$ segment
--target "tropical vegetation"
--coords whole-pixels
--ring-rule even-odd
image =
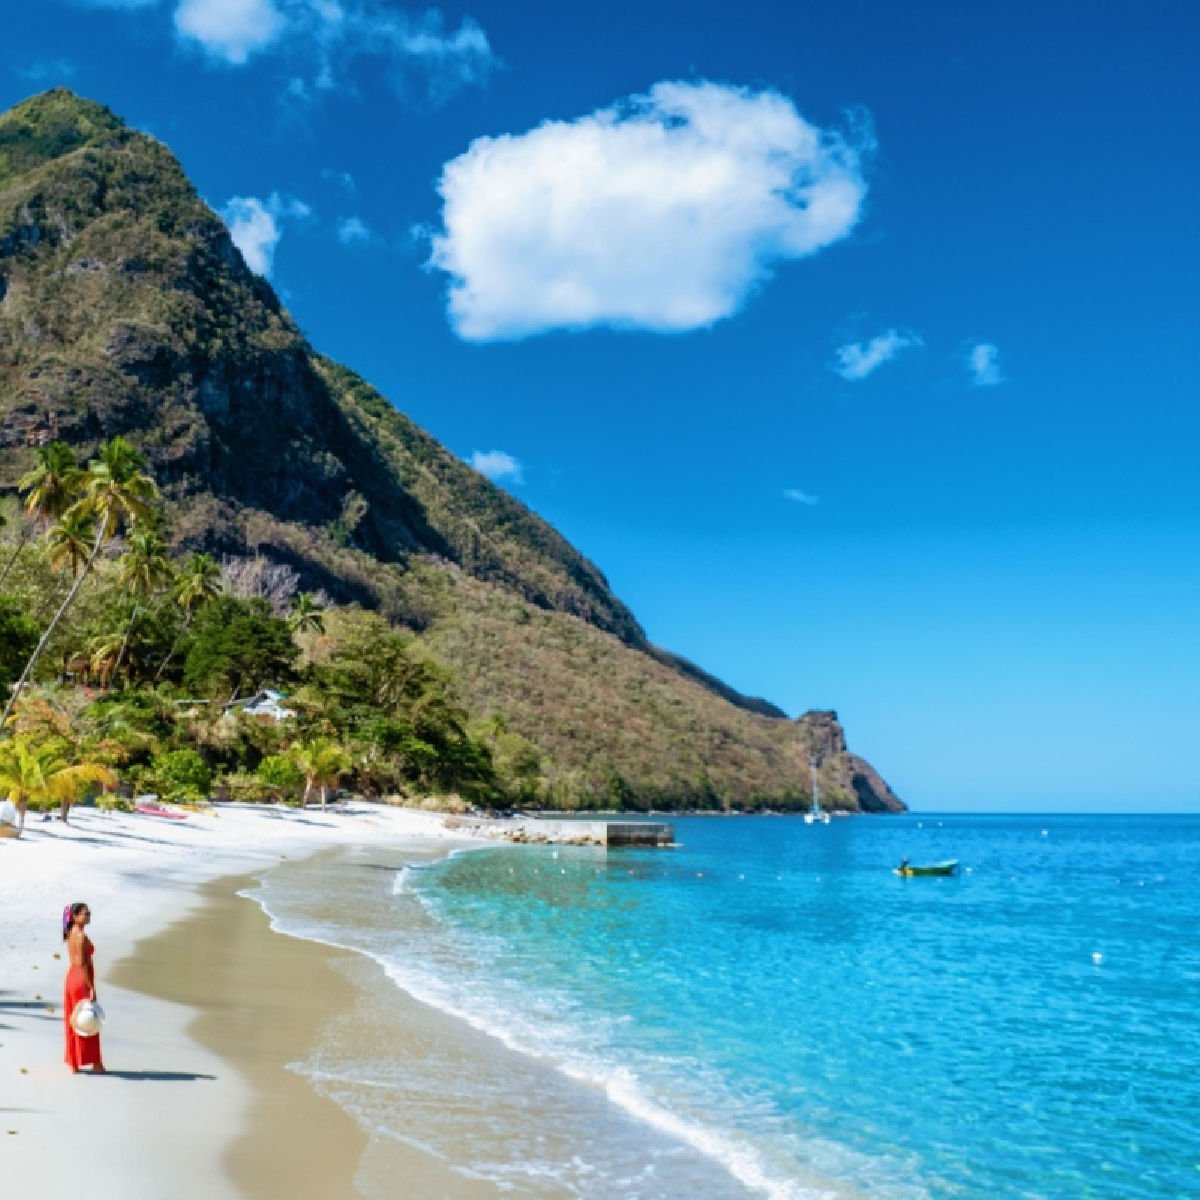
[[[54,464],[64,490],[33,535],[17,520],[6,524],[10,590],[0,594],[0,683],[9,693],[0,730],[0,789],[23,817],[28,807],[59,803],[62,819],[87,787],[147,792],[186,804],[223,790],[240,798],[326,803],[343,781],[368,795],[457,797],[492,807],[530,796],[531,745],[472,720],[456,695],[452,675],[378,615],[297,590],[294,575],[283,585],[277,572],[249,570],[241,561],[220,565],[209,555],[172,556],[161,534],[161,505],[140,453],[116,437],[81,469],[62,442],[43,447],[38,462]],[[249,702],[266,689],[286,688],[279,715],[261,716]],[[20,494],[23,513],[30,514],[47,474],[29,474]]]

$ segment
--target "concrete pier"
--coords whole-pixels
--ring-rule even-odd
[[[605,832],[605,844],[609,846],[665,846],[675,843],[673,825],[662,823],[636,822],[604,822]]]
[[[517,843],[603,846],[608,847],[661,847],[673,845],[675,840],[673,824],[638,821],[582,820],[564,820],[532,818],[485,820],[458,817],[446,819],[447,829],[458,829],[477,836]]]
[[[674,844],[674,830],[671,824],[644,822],[535,819],[521,821],[513,832],[513,840],[536,841],[569,844],[585,844],[612,847],[659,847]]]

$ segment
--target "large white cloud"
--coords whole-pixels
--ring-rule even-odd
[[[783,94],[711,83],[661,82],[646,95],[571,121],[550,121],[524,134],[481,138],[444,167],[438,184],[444,228],[432,238],[431,265],[449,274],[449,318],[460,336],[474,340],[518,338],[547,330],[602,325],[670,331],[700,328],[735,313],[778,262],[805,257],[848,235],[860,217],[866,189],[861,166],[862,136],[857,143],[809,124]]]
[[[838,348],[835,353],[836,362],[834,369],[846,381],[856,382],[864,379],[903,350],[910,347],[918,347],[923,344],[920,337],[891,329],[865,342],[849,343]]]

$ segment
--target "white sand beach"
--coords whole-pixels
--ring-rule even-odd
[[[353,803],[326,811],[226,805],[176,821],[142,814],[106,814],[78,808],[67,825],[32,814],[23,840],[0,840],[0,1168],[5,1194],[50,1198],[84,1192],[92,1200],[298,1194],[255,1183],[255,1162],[230,1175],[231,1148],[251,1123],[279,1142],[279,1117],[321,1122],[323,1168],[345,1182],[343,1188],[318,1194],[351,1196],[357,1134],[352,1122],[286,1069],[286,1038],[302,1053],[304,1039],[336,999],[337,978],[322,961],[329,950],[272,934],[256,906],[236,925],[240,976],[212,980],[203,1017],[219,1036],[197,1040],[187,1032],[201,1014],[192,1007],[111,985],[108,973],[141,942],[215,900],[202,887],[216,878],[251,874],[281,861],[340,845],[384,844],[400,851],[465,839],[444,829],[440,815]],[[62,907],[80,899],[92,909],[98,995],[109,1016],[102,1036],[109,1077],[72,1076],[63,1061],[62,990],[65,967],[59,922]],[[271,1016],[240,1054],[215,1053],[224,1016],[238,1010],[238,988],[279,986],[279,977],[319,979],[317,986],[291,990],[286,1006],[259,995],[261,1010],[293,1024],[276,1030]],[[259,1162],[258,1178],[278,1167],[279,1154]]]

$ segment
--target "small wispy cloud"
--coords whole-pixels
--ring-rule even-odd
[[[157,6],[160,0],[70,0],[77,7],[97,9],[124,10],[132,10]]]
[[[181,41],[195,43],[211,56],[232,65],[242,65],[253,55],[277,41],[287,29],[288,19],[272,0],[180,0],[174,16],[175,30]]]
[[[348,217],[338,222],[336,232],[338,240],[344,245],[348,245],[358,242],[365,242],[371,240],[371,232],[368,226],[358,217]]]
[[[301,200],[273,193],[265,200],[251,196],[232,197],[221,209],[221,215],[227,226],[232,240],[242,254],[250,270],[259,275],[269,278],[272,272],[275,250],[282,236],[284,220],[300,220],[312,216],[312,208]]]
[[[506,480],[519,484],[524,482],[523,466],[516,458],[504,451],[494,450],[485,452],[474,451],[469,461],[472,467],[486,477],[494,482]]]
[[[36,86],[44,86],[48,84],[61,82],[72,78],[77,71],[72,61],[62,58],[39,60],[15,67],[15,73],[23,80]]]
[[[389,0],[168,0],[65,0],[83,7],[146,13],[145,19],[163,20],[163,11],[169,12],[177,42],[224,66],[238,67],[271,52],[287,63],[290,78],[284,93],[289,100],[310,103],[326,92],[339,89],[349,76],[356,60],[370,58],[380,62],[399,91],[407,90],[414,79],[422,82],[430,100],[442,101],[463,87],[485,83],[499,62],[482,27],[468,15],[452,25],[438,8],[403,10]]]
[[[815,506],[819,501],[819,497],[795,488],[787,488],[782,491],[783,498],[791,502],[807,506]]]
[[[895,329],[890,329],[866,342],[854,342],[843,345],[835,351],[835,363],[833,369],[844,379],[851,382],[857,382],[866,378],[905,349],[923,346],[922,338],[912,333],[903,333]]]
[[[321,178],[337,187],[348,195],[354,194],[357,189],[356,181],[350,172],[331,168],[324,168],[321,172]]]
[[[981,342],[971,347],[967,355],[967,365],[972,384],[979,387],[997,386],[1005,381],[1000,365],[998,347],[993,343]]]

